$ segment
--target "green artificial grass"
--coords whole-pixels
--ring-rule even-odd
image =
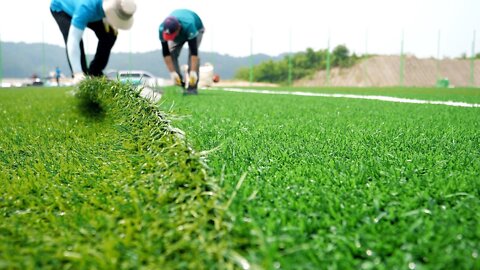
[[[181,116],[174,124],[186,131],[187,139],[198,149],[213,149],[208,162],[216,175],[224,175],[222,185],[229,193],[235,190],[240,175],[247,174],[231,206],[235,218],[233,237],[239,239],[236,244],[249,261],[269,269],[479,269],[480,213],[480,110],[476,108],[458,108],[439,105],[406,104],[352,99],[253,94],[205,90],[195,97],[184,97],[172,90],[162,99],[164,108],[174,107],[173,112]],[[341,89],[287,89],[298,91],[385,95],[422,99],[478,102],[480,95],[479,89],[454,89],[435,92],[431,89]]]
[[[33,88],[0,90],[0,269],[450,269],[479,269],[480,217],[480,108],[459,108],[440,105],[405,104],[368,100],[224,92],[219,90],[201,90],[198,96],[183,96],[177,87],[166,88],[159,104],[151,104],[128,85],[100,80],[89,80],[81,85],[75,97],[68,88]],[[433,100],[449,100],[480,103],[479,89],[349,89],[288,88],[292,91],[380,95]]]
[[[232,269],[241,258],[235,254],[224,236],[228,233],[229,219],[225,212],[226,206],[216,180],[209,176],[201,156],[186,143],[180,130],[171,127],[167,116],[146,100],[140,97],[135,89],[127,85],[101,80],[89,80],[80,85],[75,97],[65,88],[0,90],[0,111],[2,118],[0,125],[0,252],[0,269]]]

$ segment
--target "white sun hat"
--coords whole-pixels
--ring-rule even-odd
[[[103,8],[106,18],[107,22],[112,26],[117,29],[127,30],[131,28],[134,20],[133,15],[136,10],[136,5],[135,0],[103,0]]]

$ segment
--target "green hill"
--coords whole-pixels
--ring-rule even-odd
[[[68,75],[69,71],[65,48],[61,46],[38,43],[27,43],[1,42],[1,63],[3,68],[2,73],[4,78],[22,78],[29,77],[33,74],[37,74],[41,76],[53,70],[57,66]],[[148,71],[157,76],[164,77],[168,77],[168,73],[164,64],[161,50],[140,53],[112,53],[106,70],[137,69]],[[215,72],[219,74],[222,79],[231,79],[239,68],[250,66],[250,56],[244,57],[237,57],[211,52],[200,51],[201,63],[211,62],[215,67]],[[273,57],[263,54],[257,54],[252,56],[252,64],[256,65],[261,62],[268,60],[279,60],[283,58],[282,55]],[[185,48],[181,56],[181,63],[186,63],[187,52]],[[92,55],[87,56],[91,59]]]

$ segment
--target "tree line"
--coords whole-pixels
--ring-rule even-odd
[[[316,72],[320,70],[325,70],[329,64],[330,68],[337,67],[343,68],[350,67],[356,63],[361,57],[356,55],[355,53],[351,54],[348,48],[344,45],[339,45],[335,47],[331,53],[326,49],[316,51],[310,48],[303,52],[296,53],[292,55],[286,55],[283,59],[278,61],[270,60],[265,61],[255,66],[239,68],[235,74],[235,79],[241,80],[282,84],[287,84],[290,78],[292,81],[311,76]]]

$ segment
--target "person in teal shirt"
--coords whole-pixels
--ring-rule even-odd
[[[174,11],[160,24],[159,31],[159,38],[161,42],[163,55],[165,63],[172,79],[175,84],[184,87],[186,83],[180,71],[178,60],[181,50],[186,42],[188,44],[189,49],[188,66],[188,85],[186,94],[197,94],[198,76],[200,63],[199,52],[199,48],[205,29],[202,21],[196,13],[187,9],[179,9]]]
[[[118,29],[126,30],[130,29],[133,23],[133,16],[136,10],[136,5],[135,0],[52,0],[50,6],[51,12],[59,27],[65,41],[68,61],[74,82],[77,83],[84,79],[86,75],[93,76],[103,76],[103,70],[107,65],[111,50],[116,40]],[[94,31],[98,41],[97,49],[94,57],[89,66],[87,66],[82,38],[84,31],[87,27]]]

